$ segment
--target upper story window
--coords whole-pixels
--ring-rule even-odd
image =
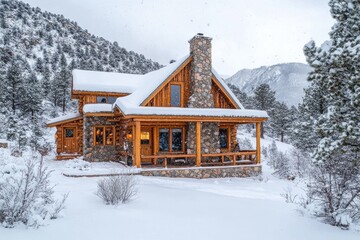
[[[181,105],[181,85],[179,84],[170,84],[170,106],[173,107],[180,107]]]
[[[115,102],[117,98],[118,97],[108,96],[97,96],[96,98],[96,102],[99,103],[107,103],[111,104],[115,103]]]

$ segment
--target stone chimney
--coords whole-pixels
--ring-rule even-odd
[[[190,84],[190,95],[188,103],[188,108],[214,108],[214,100],[211,91],[211,86],[212,84],[211,79],[212,73],[211,68],[211,38],[205,36],[200,32],[189,41],[190,45],[190,53],[193,59],[191,63]],[[206,123],[208,122],[202,124],[202,129],[201,133],[202,137],[202,153],[220,153],[219,132],[219,123]],[[196,150],[195,123],[188,123],[187,146],[187,152],[192,155]],[[205,158],[201,161],[207,160]]]
[[[192,55],[193,59],[191,63],[191,92],[190,97],[188,103],[188,107],[195,108],[214,108],[214,100],[211,91],[211,40],[213,40],[209,37],[205,37],[202,33],[198,33],[189,41],[190,45],[190,54]]]

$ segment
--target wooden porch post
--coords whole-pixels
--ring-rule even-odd
[[[201,122],[196,122],[196,166],[200,167],[201,165]]]
[[[261,154],[260,140],[261,134],[261,123],[256,123],[256,163],[259,164],[260,164],[261,160],[260,162]]]
[[[135,130],[133,133],[133,138],[134,144],[133,142],[134,150],[134,163],[137,168],[140,168],[141,166],[141,146],[140,141],[141,129],[141,125],[139,121],[136,121],[135,124]]]

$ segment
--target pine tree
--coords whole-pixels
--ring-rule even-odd
[[[10,65],[7,71],[5,80],[5,84],[4,84],[6,89],[4,97],[5,102],[8,103],[12,110],[12,111],[14,115],[19,106],[21,102],[21,98],[22,98],[20,89],[22,88],[22,75],[20,66],[17,60],[13,60],[9,65]]]
[[[273,110],[276,99],[275,96],[275,91],[271,90],[269,85],[267,84],[261,84],[256,89],[254,93],[255,94],[254,98],[255,102],[255,107],[260,110],[268,111],[268,113]],[[264,132],[265,132],[263,123],[261,123],[261,138],[264,138]],[[271,118],[266,124],[266,127],[270,125]]]
[[[274,106],[274,110],[272,116],[270,125],[271,129],[273,135],[279,138],[281,142],[284,142],[284,139],[285,135],[289,135],[290,133],[291,124],[293,119],[292,114],[289,109],[285,103],[282,103],[276,102]]]
[[[23,97],[22,108],[24,113],[29,113],[33,119],[40,110],[41,106],[41,96],[40,85],[35,74],[36,73],[31,73],[27,79],[26,78],[25,90],[25,94]]]
[[[66,106],[66,104],[69,98],[70,82],[71,75],[68,69],[67,62],[64,54],[61,55],[60,66],[60,70],[55,76],[55,82],[54,84],[56,89],[55,90],[60,101],[60,104],[62,108],[62,111],[65,112]]]
[[[325,103],[325,111],[316,116],[314,120],[318,143],[313,155],[316,165],[312,174],[312,180],[309,184],[308,192],[313,198],[317,207],[316,215],[332,225],[347,228],[350,224],[344,219],[360,220],[359,206],[360,200],[360,116],[359,112],[360,104],[360,2],[356,0],[331,0],[329,4],[332,16],[336,21],[330,33],[330,46],[326,48],[316,47],[314,42],[310,42],[303,48],[308,62],[314,69],[309,75],[309,79],[313,84],[309,87],[316,91],[323,90],[322,96]]]

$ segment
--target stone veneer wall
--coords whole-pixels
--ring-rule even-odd
[[[190,168],[182,168],[160,169],[142,170],[140,175],[147,176],[174,177],[175,178],[199,178],[197,179],[206,178],[213,178],[236,177],[248,177],[260,175],[262,172],[262,165],[241,165],[239,166],[210,167]]]
[[[212,82],[211,81],[212,74],[211,67],[211,38],[203,36],[202,34],[198,34],[189,41],[190,45],[190,52],[193,58],[191,63],[190,84],[190,97],[188,103],[188,108],[214,108],[214,101],[211,89]],[[203,123],[201,132],[202,140],[202,153],[220,153],[219,132],[219,127],[218,123]],[[195,123],[189,123],[187,131],[187,152],[190,154],[195,153],[196,149],[196,134]]]
[[[83,144],[84,160],[92,162],[109,161],[115,161],[120,160],[120,152],[122,149],[122,147],[118,145],[101,145],[94,146],[94,126],[113,126],[117,123],[109,122],[107,121],[108,117],[90,117],[84,116],[83,128],[84,134],[83,132],[84,140]],[[120,131],[119,126],[117,126],[115,131]],[[115,139],[116,142],[119,139]]]

